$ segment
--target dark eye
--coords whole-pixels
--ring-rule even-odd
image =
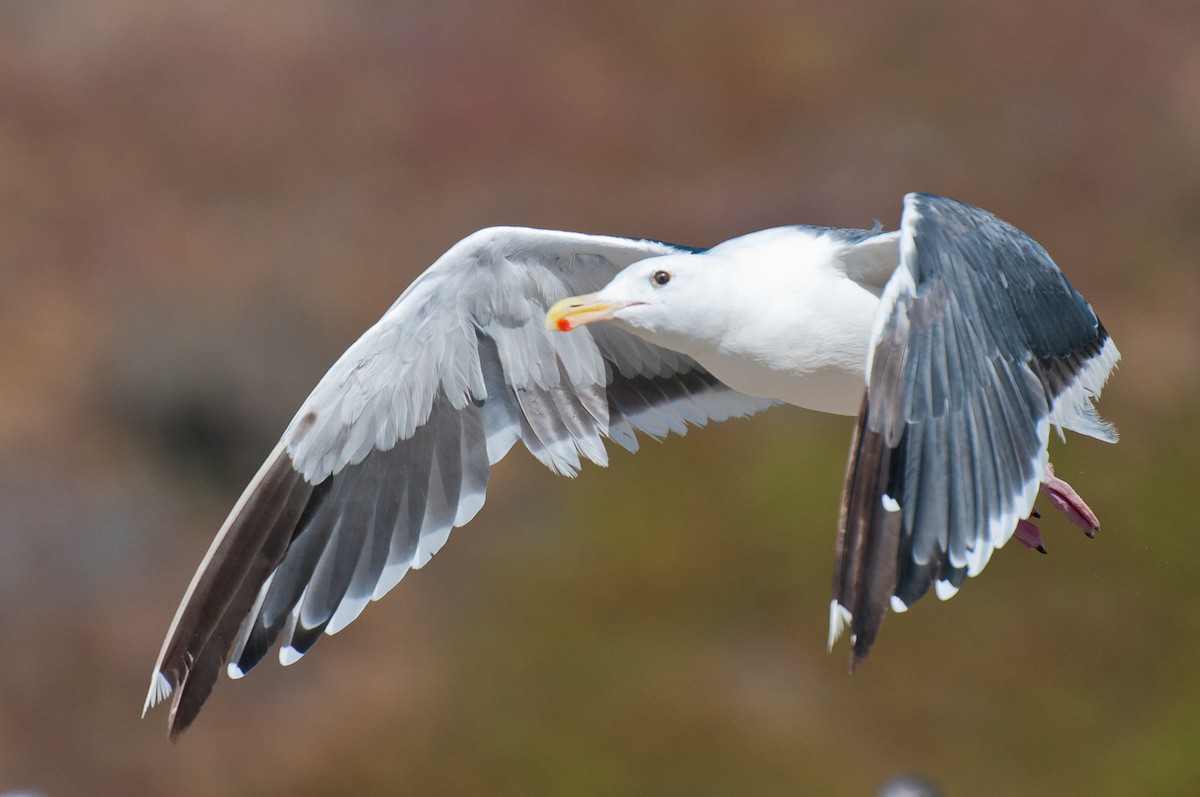
[[[671,277],[669,272],[662,270],[657,270],[652,276],[652,280],[655,284],[660,286],[665,285],[670,281]]]

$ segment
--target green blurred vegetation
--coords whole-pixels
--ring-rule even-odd
[[[1200,10],[1194,2],[914,2],[414,3],[7,2],[0,4],[0,520],[0,787],[48,794],[869,794],[900,773],[926,772],[951,795],[1200,794],[1200,605],[1193,476],[1200,472],[1200,57]],[[196,726],[174,747],[165,741],[164,711],[136,717],[157,648],[189,576],[228,509],[317,377],[429,262],[467,232],[495,222],[644,236],[701,245],[774,224],[894,225],[906,190],[938,191],[991,209],[1039,238],[1097,309],[1125,356],[1100,408],[1124,434],[1117,448],[1075,437],[1051,449],[1056,466],[1098,510],[1104,530],[1089,542],[1059,517],[1043,522],[1049,557],[1009,545],[951,602],[927,600],[888,620],[871,658],[847,676],[844,649],[824,651],[833,532],[850,422],[788,409],[675,437],[564,481],[517,454],[494,471],[488,506],[429,565],[292,669],[268,661],[242,682],[221,682]]]

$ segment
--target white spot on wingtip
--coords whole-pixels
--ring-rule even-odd
[[[279,651],[279,661],[284,666],[289,666],[295,663],[301,659],[303,654],[290,645],[281,647]]]
[[[881,497],[881,504],[886,511],[892,513],[900,511],[900,506],[896,500],[885,492]]]
[[[958,593],[959,588],[954,585],[950,582],[945,580],[937,580],[934,582],[935,592],[939,600],[948,600]]]
[[[231,661],[227,666],[227,676],[231,679],[236,680],[241,678],[246,674],[236,663]]]
[[[173,687],[169,680],[161,671],[156,671],[152,677],[151,684],[143,707],[142,716],[144,717],[148,710],[167,698],[173,692]]]
[[[890,599],[890,603],[892,611],[898,613],[905,613],[908,609],[908,605],[903,602],[898,596],[893,595]]]
[[[852,623],[852,613],[835,599],[831,601],[830,609],[829,628],[827,646],[827,650],[831,651],[834,645],[843,632],[844,628]]]

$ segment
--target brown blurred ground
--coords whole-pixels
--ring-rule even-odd
[[[1200,8],[1193,2],[936,3],[757,2],[277,3],[0,0],[0,787],[73,794],[870,794],[892,775],[924,771],[953,795],[1200,793],[1200,615],[1194,478],[1200,467]],[[1053,457],[1106,521],[1099,539],[1089,543],[1056,519],[1045,522],[1049,558],[1009,546],[951,603],[925,602],[887,623],[874,655],[854,677],[823,649],[832,531],[849,422],[786,410],[647,447],[571,484],[515,456],[494,474],[489,506],[426,568],[290,670],[269,661],[243,682],[222,682],[196,727],[172,747],[161,710],[137,719],[151,665],[178,598],[224,514],[322,370],[432,259],[465,233],[495,222],[646,236],[698,245],[781,223],[894,226],[907,190],[938,191],[988,208],[1038,237],[1097,308],[1125,356],[1101,407],[1124,433],[1118,449],[1075,437]]]

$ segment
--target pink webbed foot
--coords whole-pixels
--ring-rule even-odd
[[[1015,539],[1025,547],[1037,550],[1043,554],[1047,553],[1042,540],[1038,527],[1027,519],[1023,519],[1018,521],[1014,534]]]
[[[1055,476],[1052,464],[1047,463],[1046,472],[1040,490],[1056,508],[1062,512],[1091,539],[1100,528],[1096,515],[1073,488],[1065,481]]]

